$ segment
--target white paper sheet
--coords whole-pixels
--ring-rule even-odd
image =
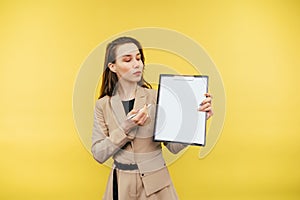
[[[160,77],[157,101],[156,118],[154,132],[154,141],[161,141],[176,142],[203,146],[205,145],[206,127],[206,113],[197,110],[201,102],[206,98],[204,95],[208,90],[208,76],[185,76],[179,75],[161,74]]]

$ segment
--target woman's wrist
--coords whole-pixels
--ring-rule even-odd
[[[131,120],[125,120],[121,125],[121,127],[126,135],[128,135],[130,131],[135,125],[132,121],[131,123]]]

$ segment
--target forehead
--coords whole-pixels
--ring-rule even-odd
[[[127,43],[125,44],[119,45],[116,50],[116,57],[120,57],[124,55],[129,55],[139,53],[139,49],[138,48],[135,44],[131,43]]]

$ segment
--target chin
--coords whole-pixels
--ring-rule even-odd
[[[141,81],[142,77],[141,76],[139,77],[134,77],[131,79],[133,82],[137,82]]]

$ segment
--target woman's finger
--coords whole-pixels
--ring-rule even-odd
[[[135,123],[139,125],[141,121],[142,121],[145,116],[146,116],[148,115],[144,112],[138,112],[136,116],[131,119],[135,122],[133,123]]]
[[[206,103],[211,103],[212,99],[211,97],[208,97],[202,101],[200,105],[202,105]]]
[[[135,117],[139,111],[139,110],[132,109],[127,115],[127,119],[131,119]]]
[[[206,108],[211,107],[211,104],[209,103],[207,103],[201,106],[199,106],[201,107],[197,109],[200,111],[205,111]]]
[[[203,110],[206,112],[208,112],[212,110],[211,106],[208,107]]]
[[[203,94],[207,97],[213,98],[211,94],[209,93],[208,93]]]
[[[212,115],[213,117],[213,112],[211,111],[209,112],[207,112],[206,115],[206,119],[209,119]]]
[[[138,125],[144,125],[144,124],[148,117],[148,115],[144,113],[144,116],[143,114],[138,122]]]
[[[127,115],[127,116],[135,114],[140,110],[132,109]]]

